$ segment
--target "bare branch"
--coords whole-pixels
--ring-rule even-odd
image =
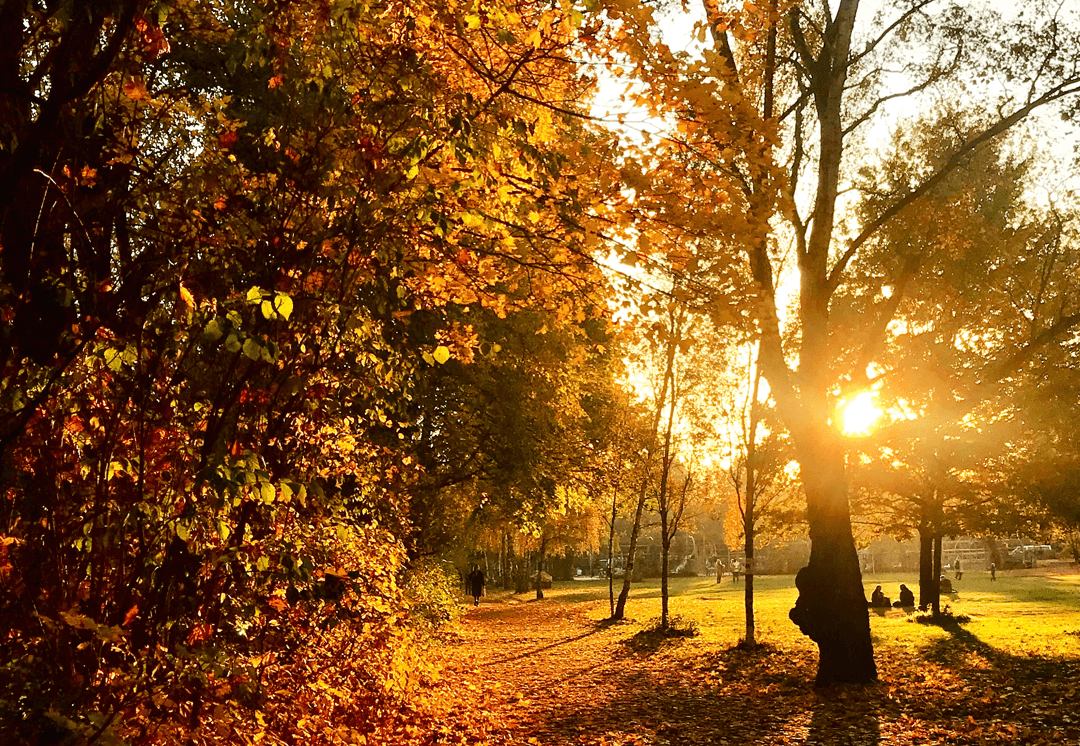
[[[879,36],[867,44],[863,51],[851,57],[848,63],[849,67],[853,66],[859,62],[868,55],[882,42],[886,39],[903,23],[913,16],[921,12],[924,7],[938,1],[936,0],[920,0],[917,4],[908,9],[883,30]]]

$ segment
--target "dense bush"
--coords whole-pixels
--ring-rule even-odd
[[[462,609],[461,582],[456,568],[451,564],[432,559],[415,561],[406,574],[403,584],[405,595],[409,602],[410,620],[413,625],[422,631],[433,632],[458,617]]]

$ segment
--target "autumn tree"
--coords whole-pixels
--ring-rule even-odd
[[[646,6],[621,3],[604,6],[621,25],[615,35],[648,91],[648,104],[678,126],[667,137],[696,155],[701,169],[687,173],[687,184],[701,184],[700,171],[728,181],[727,202],[707,209],[730,212],[747,270],[758,287],[753,314],[760,332],[762,367],[781,418],[792,438],[806,494],[812,550],[809,564],[796,577],[800,595],[790,617],[819,647],[818,685],[876,679],[869,624],[850,521],[845,460],[847,447],[833,415],[838,395],[850,395],[866,385],[865,368],[875,357],[897,304],[913,286],[890,276],[893,295],[874,299],[856,338],[865,355],[845,356],[832,303],[861,284],[852,262],[870,248],[883,227],[1004,133],[1038,110],[1056,108],[1068,117],[1080,84],[1071,16],[1041,4],[1015,19],[985,10],[920,0],[890,2],[874,17],[855,0],[826,3],[780,0],[734,9],[710,0],[703,3],[702,54],[674,52],[663,43]],[[851,148],[902,99],[917,105],[935,95],[969,100],[973,124],[930,169],[885,194],[874,214],[847,216],[840,198],[857,171]],[[984,398],[986,390],[1025,367],[1035,350],[1060,342],[1075,320],[1069,308],[1024,339],[1002,340],[992,365],[972,374],[972,385],[947,415],[958,418]],[[800,274],[794,319],[787,320],[777,282],[775,241],[790,234]]]
[[[207,717],[250,738],[305,739],[341,724],[291,718],[299,672],[326,679],[335,692],[315,707],[372,731],[380,702],[410,686],[399,575],[406,571],[414,463],[398,445],[416,421],[409,402],[418,370],[465,358],[473,340],[447,323],[417,345],[408,335],[412,314],[453,303],[505,313],[513,297],[578,324],[604,311],[581,300],[599,277],[589,255],[588,205],[603,199],[589,154],[605,146],[568,115],[582,112],[590,87],[569,54],[577,31],[587,21],[580,10],[529,3],[453,9],[437,3],[298,2],[264,6],[167,2],[5,3],[0,7],[0,183],[9,199],[0,208],[0,460],[1,585],[3,722],[17,740],[169,739],[184,743]]]
[[[634,393],[626,382],[624,369],[622,373],[623,380],[612,380],[609,386],[597,391],[586,406],[590,414],[591,447],[590,470],[587,488],[593,493],[593,501],[601,512],[606,529],[606,543],[608,566],[609,614],[615,614],[615,585],[616,528],[618,520],[636,506],[636,487],[643,477],[640,471],[648,467],[639,457],[648,447],[652,434],[647,431],[648,415],[641,403],[634,401]]]
[[[1033,331],[1053,326],[1075,302],[1077,258],[1066,216],[1059,208],[1047,209],[1028,204],[1025,199],[1036,154],[1023,138],[987,146],[895,216],[850,265],[853,274],[867,278],[899,277],[903,298],[897,301],[873,364],[877,401],[898,419],[866,439],[874,462],[858,468],[878,481],[892,479],[892,492],[911,513],[908,528],[917,527],[920,538],[920,603],[937,609],[942,537],[972,523],[964,520],[996,499],[1008,499],[1003,478],[987,481],[985,476],[1010,461],[1001,457],[1018,434],[1017,423],[1026,407],[1024,390],[1040,378],[1047,362],[1038,359],[1003,385],[988,388],[960,419],[943,414],[958,401],[969,397],[973,371],[990,369],[1001,351],[1000,338],[1031,339]],[[878,167],[864,167],[864,176],[882,170],[864,186],[867,213],[877,212],[881,195],[896,192],[896,183],[910,180],[912,172],[934,170],[936,159],[969,137],[967,115],[948,109],[925,122],[898,129],[893,149]],[[865,311],[866,299],[838,291],[833,307],[852,321]],[[881,290],[890,295],[898,290],[890,286]]]
[[[790,448],[776,426],[775,418],[762,391],[762,374],[755,347],[752,343],[734,351],[736,360],[730,363],[727,380],[718,403],[723,434],[721,441],[726,444],[726,469],[727,485],[734,495],[727,508],[731,533],[742,537],[745,562],[744,604],[745,620],[745,644],[756,645],[754,602],[755,551],[762,533],[773,538],[781,538],[790,534],[801,521],[801,512],[796,505],[797,483],[788,472]]]

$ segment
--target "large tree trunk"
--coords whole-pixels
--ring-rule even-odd
[[[852,534],[842,451],[826,436],[808,439],[801,444],[799,459],[807,498],[810,537],[812,543],[809,563],[795,577],[800,596],[788,617],[819,646],[819,664],[814,685],[823,686],[834,683],[864,683],[877,679],[870,630],[868,608],[862,584],[858,556]]]
[[[801,328],[798,375],[792,376],[786,361],[775,309],[775,297],[767,240],[751,249],[752,273],[770,302],[760,318],[762,365],[786,425],[794,437],[807,500],[809,528],[812,545],[809,563],[795,578],[800,595],[789,617],[819,646],[819,664],[816,680],[818,686],[839,682],[870,682],[877,678],[870,633],[869,616],[851,527],[843,451],[830,420],[832,404],[829,393],[834,389],[832,352],[830,345],[829,305],[833,289],[829,270],[844,132],[841,114],[852,30],[859,0],[839,0],[834,17],[827,19],[823,47],[815,54],[802,36],[802,16],[791,16],[792,28],[798,38],[797,52],[811,75],[811,90],[818,115],[819,147],[817,186],[808,239],[799,247],[798,262],[800,273],[799,314]]]

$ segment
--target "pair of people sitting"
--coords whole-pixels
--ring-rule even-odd
[[[893,607],[897,608],[915,607],[914,593],[904,584],[900,584],[899,599],[895,602],[891,602],[889,598],[883,593],[881,585],[877,585],[871,596],[870,607],[889,608]]]

